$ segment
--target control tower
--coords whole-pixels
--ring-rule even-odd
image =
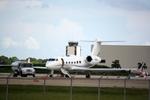
[[[78,47],[78,42],[70,41],[69,43],[68,41],[68,46],[66,46],[66,56],[70,56],[73,55],[77,56],[81,56],[81,50],[79,45]]]

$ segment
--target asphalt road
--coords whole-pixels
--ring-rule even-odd
[[[11,74],[7,73],[0,73],[0,84],[6,85],[8,79],[8,85],[44,85],[44,84],[48,86],[76,86],[93,87],[99,87],[97,86],[104,87],[119,87],[136,88],[147,88],[148,90],[150,81],[149,79],[137,78],[136,77],[131,79],[127,79],[127,77],[108,76],[90,76],[92,77],[88,79],[84,77],[86,76],[80,75],[74,75],[73,78],[66,78],[60,77],[56,75],[52,78],[47,77],[47,75],[45,74],[37,74],[35,78],[31,77],[32,76],[26,77],[21,77],[13,78]]]

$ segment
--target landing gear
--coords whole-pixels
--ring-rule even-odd
[[[90,72],[87,72],[86,74],[86,78],[90,78],[91,77]]]
[[[49,77],[53,77],[54,71],[55,70],[51,70],[51,72],[49,76]]]
[[[64,75],[65,78],[71,78],[67,75]]]
[[[53,77],[52,73],[51,75],[50,73],[49,77]]]
[[[68,71],[63,68],[61,68],[61,72],[66,76],[70,78],[71,78],[71,76],[68,72]]]

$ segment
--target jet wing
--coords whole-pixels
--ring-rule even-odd
[[[93,68],[79,67],[74,67],[76,66],[72,67],[72,69],[70,70],[77,71],[93,71],[106,72],[110,72],[123,71],[136,71],[138,69],[132,68],[133,69],[125,68]]]
[[[47,69],[47,67],[35,66],[33,66],[33,68],[38,69]]]

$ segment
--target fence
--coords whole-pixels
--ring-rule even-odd
[[[120,88],[122,89],[122,93],[120,99],[122,100],[126,100],[131,99],[126,97],[128,97],[127,95],[130,90],[127,89],[138,89],[139,92],[142,88],[143,89],[147,91],[142,94],[147,97],[143,99],[147,100],[150,100],[150,80],[140,79],[135,79],[117,78],[93,78],[89,79],[83,78],[47,78],[43,77],[39,78],[20,78],[4,77],[0,77],[0,84],[1,86],[5,86],[5,92],[3,96],[3,99],[6,100],[11,100],[11,97],[8,96],[10,96],[9,93],[12,93],[13,90],[11,88],[12,85],[17,85],[30,86],[41,86],[42,89],[41,90],[43,94],[45,94],[49,91],[47,91],[48,86],[60,86],[67,87],[68,95],[67,99],[65,100],[76,100],[78,99],[74,99],[74,88],[77,87],[90,87],[94,88],[96,92],[95,92],[94,96],[98,96],[96,98],[96,100],[103,100],[104,96],[104,88],[108,87],[113,88]],[[141,95],[141,93],[140,91],[138,95]],[[55,100],[55,98],[52,99]],[[111,99],[114,100],[114,98]],[[5,98],[4,96],[5,94]],[[59,90],[58,91],[59,93]]]

